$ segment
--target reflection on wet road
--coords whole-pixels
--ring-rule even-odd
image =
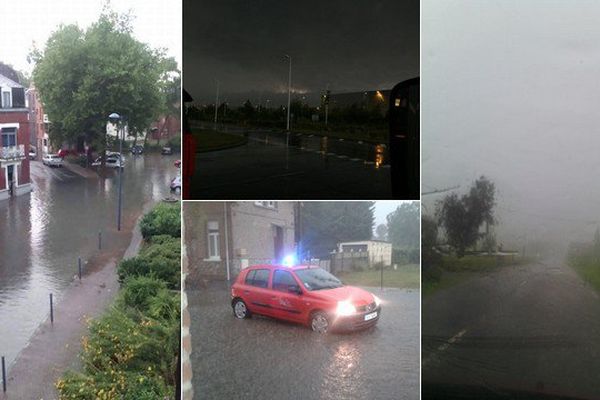
[[[423,304],[423,398],[428,399],[429,389],[441,384],[455,384],[483,388],[497,394],[507,390],[553,394],[590,399],[600,398],[600,296],[588,286],[568,267],[559,262],[554,261],[505,268],[500,271],[480,276],[427,298]]]
[[[231,312],[229,292],[224,288],[213,288],[188,292],[191,317],[193,384],[197,399],[320,399],[325,400],[368,399],[419,399],[419,292],[388,288],[382,293],[377,289],[371,290],[385,301],[381,319],[375,328],[357,333],[318,335],[306,327],[261,317],[244,320],[236,320]]]
[[[9,365],[25,345],[36,327],[49,313],[49,293],[53,293],[56,299],[60,300],[61,292],[72,280],[77,271],[77,258],[82,257],[84,264],[97,252],[98,232],[102,231],[102,247],[106,254],[122,245],[123,236],[116,236],[116,216],[117,176],[115,171],[109,171],[107,177],[86,179],[66,168],[52,168],[44,166],[39,162],[31,162],[31,173],[34,188],[32,193],[0,202],[0,339],[0,355],[5,355]],[[141,212],[144,204],[153,201],[158,201],[169,193],[170,180],[176,173],[173,163],[177,156],[164,156],[148,154],[140,157],[127,156],[127,166],[123,174],[123,214],[124,230],[130,227]]]
[[[388,148],[383,144],[373,144],[304,134],[258,131],[229,130],[229,133],[248,136],[248,143],[236,148],[196,154],[196,173],[193,179],[192,198],[204,199],[227,198],[252,199],[256,198],[305,199],[380,199],[391,198],[391,178],[388,160]]]

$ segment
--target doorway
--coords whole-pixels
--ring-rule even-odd
[[[284,248],[283,243],[283,228],[279,226],[274,226],[274,256],[277,263],[282,262],[283,256],[283,252]]]

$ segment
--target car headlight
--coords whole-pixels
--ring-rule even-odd
[[[348,301],[338,301],[337,307],[336,314],[340,316],[347,316],[356,313],[356,309],[354,305],[353,305]]]
[[[373,294],[374,302],[375,302],[377,307],[379,307],[381,303],[381,299],[374,295]]]

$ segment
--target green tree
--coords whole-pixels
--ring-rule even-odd
[[[300,208],[300,223],[302,228],[301,237],[303,251],[308,251],[312,257],[326,257],[336,247],[338,242],[365,240],[371,239],[374,222],[374,202],[304,202]]]
[[[82,142],[82,138],[89,144],[103,151],[107,146],[106,125],[109,114],[116,112],[127,118],[129,135],[137,135],[146,129],[158,115],[165,102],[161,92],[163,82],[174,62],[165,58],[163,50],[155,50],[135,39],[132,34],[130,14],[118,14],[105,8],[98,20],[85,31],[74,25],[61,26],[50,36],[43,51],[34,50],[30,57],[36,62],[32,77],[51,121],[50,139],[55,144]]]
[[[420,244],[419,229],[420,231],[420,207],[417,201],[403,203],[387,216],[388,238],[395,249],[411,249],[418,248]]]
[[[386,224],[379,224],[376,228],[375,232],[376,234],[376,239],[379,240],[387,241],[388,233],[388,228]]]
[[[474,183],[469,192],[461,197],[454,193],[447,196],[439,203],[437,211],[440,223],[444,227],[448,242],[455,250],[458,257],[464,256],[466,249],[474,245],[482,235],[480,235],[479,230],[482,224],[486,224],[486,236],[489,236],[489,227],[495,223],[493,211],[495,204],[495,185],[483,176]]]

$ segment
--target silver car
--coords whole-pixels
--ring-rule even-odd
[[[43,164],[52,167],[52,166],[61,167],[63,166],[63,159],[57,155],[55,154],[47,154],[43,156],[42,160]]]

